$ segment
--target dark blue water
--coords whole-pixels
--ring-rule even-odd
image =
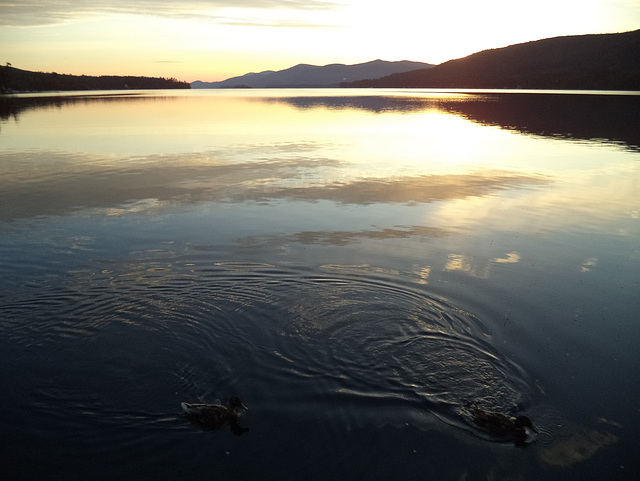
[[[618,96],[517,96],[384,93],[313,95],[277,91],[247,94],[207,92],[99,98],[5,98],[0,137],[0,348],[5,364],[0,376],[0,458],[6,479],[638,479],[636,427],[640,420],[638,299],[640,256],[638,139],[627,127],[638,98]],[[250,409],[239,420],[246,433],[201,429],[181,415],[180,402],[213,402],[237,394]],[[475,424],[469,410],[529,415],[540,432],[524,448],[486,433]]]

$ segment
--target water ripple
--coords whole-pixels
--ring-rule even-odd
[[[526,406],[532,389],[525,371],[490,345],[483,321],[445,301],[406,284],[388,273],[337,269],[329,265],[314,271],[255,264],[208,264],[186,261],[158,270],[141,263],[96,272],[78,271],[72,279],[25,291],[0,304],[0,332],[11,346],[6,383],[11,386],[9,397],[20,401],[16,416],[40,430],[83,430],[87,424],[104,425],[106,418],[126,431],[137,425],[182,429],[176,409],[181,400],[210,401],[233,393],[241,395],[255,411],[283,416],[303,411],[325,426],[340,426],[348,419],[356,423],[392,423],[421,416],[436,418],[468,430],[461,412],[469,404],[488,409],[514,413]]]

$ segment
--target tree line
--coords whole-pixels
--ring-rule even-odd
[[[9,64],[0,67],[0,93],[24,92],[61,91],[90,90],[152,89],[190,89],[190,83],[172,78],[152,77],[118,76],[94,76],[61,74],[54,72],[49,73],[28,71],[15,68]]]

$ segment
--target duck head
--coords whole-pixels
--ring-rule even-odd
[[[533,432],[538,433],[538,431],[534,426],[530,418],[526,416],[522,415],[515,417],[514,424],[514,428],[517,429],[521,429],[528,428],[532,430]]]
[[[521,415],[515,418],[513,428],[512,439],[517,447],[522,447],[532,442],[536,439],[536,435],[538,431],[533,424],[529,417]]]
[[[248,409],[237,396],[233,396],[229,398],[227,405],[228,408],[234,411],[243,410],[248,410]]]

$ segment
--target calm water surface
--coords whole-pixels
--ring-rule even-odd
[[[0,97],[0,347],[5,364],[0,374],[0,459],[5,479],[375,479],[530,480],[639,479],[640,342],[640,96],[631,94],[319,90],[161,91]],[[250,409],[240,420],[247,433],[199,429],[180,414],[180,402],[210,402],[238,394]],[[527,447],[516,447],[477,428],[471,411],[529,414],[540,433]]]

